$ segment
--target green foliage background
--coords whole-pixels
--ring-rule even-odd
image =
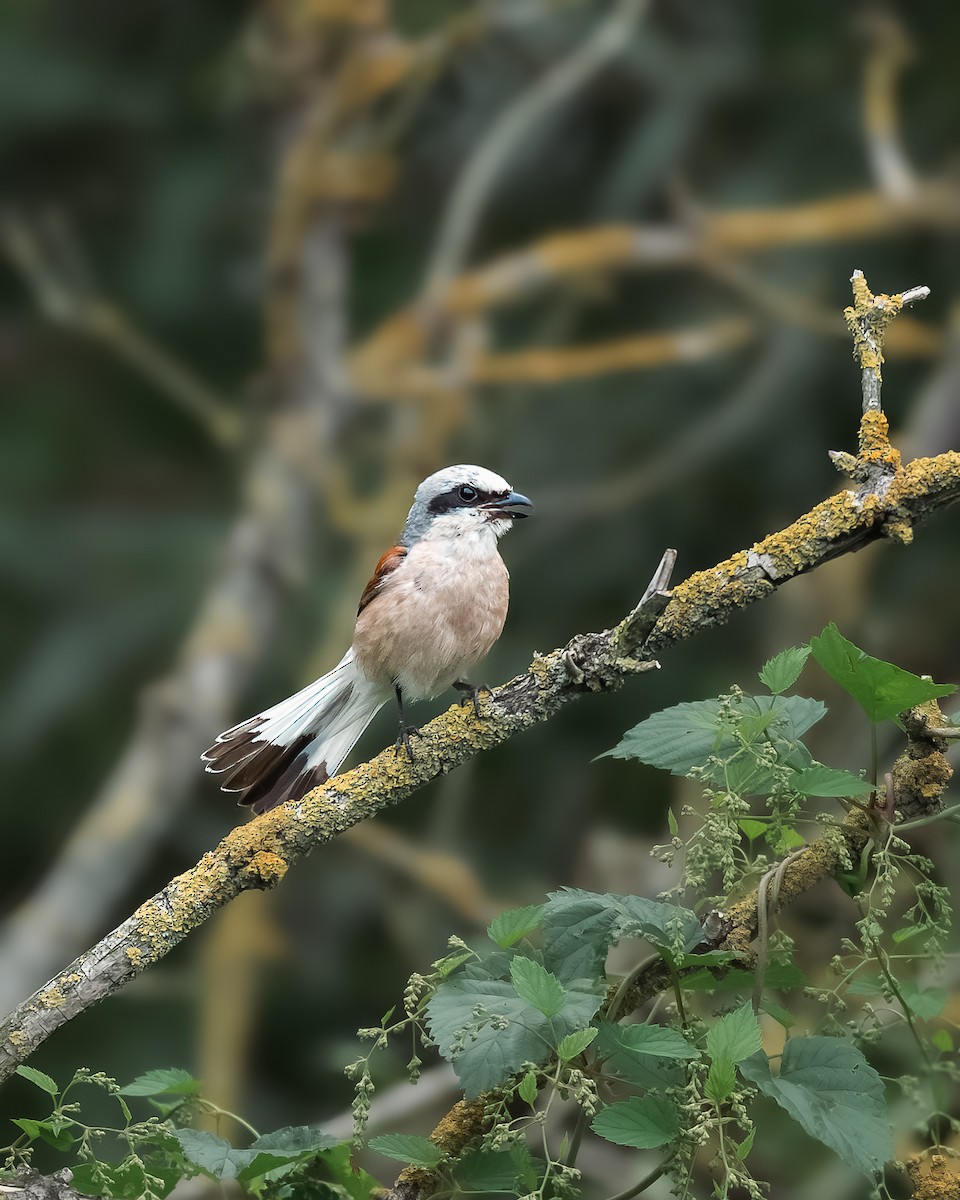
[[[350,842],[326,848],[271,896],[246,897],[250,933],[205,931],[124,995],[68,1026],[36,1059],[59,1079],[80,1062],[123,1078],[172,1063],[224,1080],[221,1102],[268,1128],[323,1119],[348,1107],[351,1086],[341,1073],[354,1027],[389,1008],[408,974],[441,954],[448,932],[474,930],[413,868],[415,847],[439,854],[434,879],[455,892],[465,863],[490,914],[563,884],[652,895],[667,883],[648,855],[679,783],[630,763],[591,760],[652,709],[713,695],[832,620],[870,652],[941,680],[960,679],[958,516],[951,512],[906,550],[881,545],[819,571],[727,628],[709,632],[617,697],[593,699],[417,796],[388,821],[406,840],[392,859]],[[665,546],[678,546],[680,575],[704,567],[789,521],[838,485],[825,451],[852,447],[859,410],[859,383],[847,340],[783,317],[703,263],[682,270],[621,273],[558,289],[495,316],[490,333],[497,345],[582,344],[746,314],[758,328],[749,346],[700,361],[547,386],[475,387],[446,459],[487,463],[536,500],[537,514],[504,543],[515,593],[508,628],[485,670],[497,682],[577,631],[608,626],[633,604]],[[92,341],[43,319],[17,273],[0,263],[0,377],[4,398],[0,444],[0,720],[7,906],[24,901],[125,746],[143,687],[166,670],[203,596],[237,505],[240,467],[150,383]],[[276,128],[249,64],[251,4],[157,0],[8,0],[0,9],[0,134],[4,208],[65,219],[96,285],[129,317],[244,412],[254,404],[262,371],[263,246],[276,183]],[[549,233],[609,222],[678,222],[678,210],[771,209],[874,188],[860,115],[869,5],[665,2],[653,5],[631,45],[506,162],[477,228],[471,260],[481,264]],[[546,4],[540,20],[509,20],[447,59],[400,142],[398,184],[383,202],[349,218],[349,339],[355,343],[417,292],[453,182],[489,123],[545,65],[568,53],[608,9],[604,3]],[[876,291],[927,283],[933,295],[917,316],[943,335],[939,354],[889,358],[883,394],[897,441],[919,454],[958,446],[960,371],[955,342],[956,236],[907,223],[885,237],[778,247],[734,263],[829,319],[848,302],[848,276],[859,266]],[[289,589],[280,623],[236,718],[282,696],[327,665],[308,656],[350,634],[343,575],[351,536],[318,503],[310,559]],[[886,9],[904,23],[916,51],[900,90],[901,142],[919,177],[951,180],[957,169],[959,11],[930,0]],[[147,873],[130,881],[111,923],[200,854],[241,815],[197,767],[195,800],[155,848]],[[401,447],[380,407],[351,410],[335,444],[359,495],[374,494]],[[866,763],[867,738],[852,710],[814,749],[820,759],[855,771]],[[825,891],[802,908],[824,962],[854,917]],[[421,37],[469,5],[396,0],[395,26]],[[238,1033],[227,1054],[210,1031],[237,1008]],[[372,753],[394,735],[385,715],[359,745]],[[933,853],[952,886],[956,849],[940,836]],[[798,1167],[785,1145],[772,1156],[787,1177]],[[612,497],[599,489],[620,476],[631,481]],[[8,1111],[24,1107],[13,1083]]]

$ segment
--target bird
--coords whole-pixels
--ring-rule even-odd
[[[481,466],[460,464],[434,472],[419,485],[398,542],[383,554],[360,598],[352,644],[335,668],[292,696],[221,733],[201,757],[206,771],[222,777],[221,788],[260,815],[287,800],[296,800],[334,776],[368,724],[393,695],[400,715],[396,749],[415,759],[410,739],[420,731],[406,723],[404,701],[433,698],[451,685],[461,693],[461,703],[471,700],[479,716],[478,689],[465,677],[498,640],[506,620],[509,595],[509,574],[499,552],[499,540],[517,520],[530,515],[531,501],[494,472]]]

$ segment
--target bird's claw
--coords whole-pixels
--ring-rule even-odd
[[[410,762],[415,762],[415,756],[410,741],[411,737],[423,738],[423,734],[419,728],[407,726],[402,726],[396,740],[394,748],[395,754],[399,754],[401,750],[405,750]]]
[[[460,694],[459,703],[462,708],[468,702],[472,702],[475,717],[480,718],[482,714],[479,699],[480,692],[491,693],[491,687],[483,684],[475,686],[465,681],[457,680],[452,685]]]

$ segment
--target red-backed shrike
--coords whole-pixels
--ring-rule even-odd
[[[382,556],[360,599],[353,643],[337,667],[295,695],[224,732],[202,756],[208,772],[225,775],[222,790],[239,794],[239,801],[261,814],[288,799],[296,799],[333,777],[365,728],[394,693],[401,718],[397,745],[413,757],[402,702],[431,697],[452,686],[476,699],[476,690],[463,676],[486,655],[501,633],[507,613],[509,576],[498,550],[498,541],[517,518],[525,517],[531,502],[496,474],[480,466],[458,465],[436,472],[419,485],[399,542]]]

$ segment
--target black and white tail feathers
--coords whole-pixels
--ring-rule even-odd
[[[299,798],[333,776],[369,722],[390,696],[390,692],[368,681],[357,668],[352,648],[333,670],[289,698],[220,734],[213,745],[201,755],[208,772],[225,776],[220,789],[239,794],[239,803],[251,806],[255,813],[265,812],[286,800]]]

